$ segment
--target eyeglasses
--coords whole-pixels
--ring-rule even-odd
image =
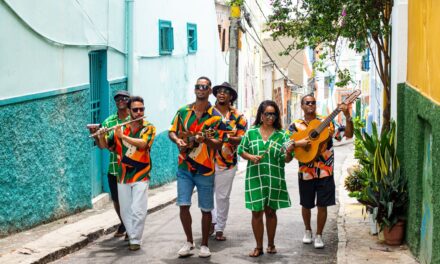
[[[267,118],[276,118],[277,116],[278,115],[274,112],[264,112],[263,115]]]
[[[311,106],[312,105],[316,105],[316,101],[306,101],[305,100],[304,105]]]
[[[223,93],[229,95],[231,93],[229,89],[225,88],[219,88],[217,92],[219,95],[219,93]]]
[[[195,89],[200,90],[201,90],[205,91],[209,89],[211,87],[208,85],[204,85],[196,84],[195,87]]]
[[[115,100],[115,102],[119,102],[122,101],[126,102],[130,99],[127,97],[117,97],[113,100]]]
[[[131,108],[132,111],[136,113],[139,112],[144,112],[145,108],[146,107],[141,107],[137,108]]]

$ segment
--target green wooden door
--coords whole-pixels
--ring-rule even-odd
[[[109,85],[107,79],[107,57],[106,50],[98,50],[89,52],[89,64],[90,86],[90,123],[101,123],[109,115]],[[103,192],[103,181],[105,170],[103,168],[104,164],[103,159],[104,152],[96,146],[95,142],[91,142],[91,175],[92,197],[95,197]]]
[[[430,125],[426,123],[425,127],[424,140],[424,152],[423,175],[423,189],[422,212],[421,233],[420,240],[420,263],[425,264],[431,263],[432,253],[432,242],[433,220],[433,213],[432,198],[433,192],[432,188],[433,184],[432,163],[432,143],[433,139],[432,134],[432,129]]]

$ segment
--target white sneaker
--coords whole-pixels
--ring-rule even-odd
[[[314,242],[314,246],[316,249],[320,249],[324,248],[324,243],[322,239],[322,236],[320,235],[316,235]]]
[[[194,254],[191,251],[195,249],[194,243],[188,242],[186,242],[182,248],[178,251],[178,254],[180,257],[184,257],[189,256]]]
[[[206,246],[201,246],[200,248],[199,257],[202,258],[206,258],[211,256],[211,253],[208,247]]]
[[[310,230],[306,230],[302,241],[303,241],[304,244],[311,244],[312,242],[312,231]]]

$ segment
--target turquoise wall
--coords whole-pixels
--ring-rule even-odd
[[[440,189],[440,106],[431,101],[409,86],[401,83],[398,87],[398,103],[397,107],[398,117],[397,127],[398,153],[399,158],[402,169],[408,180],[409,200],[406,233],[406,239],[411,250],[414,255],[419,256],[421,251],[430,251],[432,254],[432,263],[440,263],[440,225],[438,224],[440,220],[440,196],[436,195],[436,191]],[[430,184],[434,194],[431,198],[432,203],[430,207],[431,214],[429,214],[433,224],[432,235],[432,248],[428,249],[422,248],[420,243],[423,239],[422,232],[426,227],[427,220],[425,215],[422,214],[423,202],[423,180],[427,173],[424,163],[427,153],[425,153],[425,140],[424,136],[428,127],[430,132],[432,132],[432,149],[431,153],[432,165],[432,181]]]
[[[155,187],[174,180],[176,179],[177,164],[178,158],[178,151],[177,147],[168,137],[168,131],[163,131],[165,132],[158,133],[152,147],[151,153],[152,165],[151,178],[150,183],[150,187]]]
[[[90,156],[90,144],[85,127],[89,118],[89,89],[13,104],[0,105],[0,195],[0,236],[59,218],[76,212],[91,207]]]

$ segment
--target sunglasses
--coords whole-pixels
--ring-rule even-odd
[[[304,105],[311,106],[312,105],[316,105],[316,101],[306,101],[305,100]]]
[[[116,97],[115,100],[115,102],[119,102],[122,101],[126,102],[130,99],[127,97]]]
[[[229,89],[225,88],[219,88],[217,92],[218,94],[223,93],[229,95],[231,93]]]
[[[139,112],[144,112],[145,108],[146,107],[141,107],[137,108],[131,108],[132,111],[136,113]]]
[[[262,114],[267,118],[276,118],[277,116],[278,115],[274,112],[266,112]]]
[[[204,85],[196,84],[195,87],[195,89],[200,90],[201,90],[205,91],[209,89],[211,87],[208,85]]]

